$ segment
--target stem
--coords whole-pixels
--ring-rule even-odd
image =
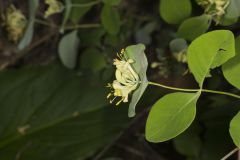
[[[68,30],[74,29],[87,28],[97,28],[101,26],[101,25],[97,23],[95,24],[82,24],[70,26],[66,26],[65,29],[70,29]]]
[[[71,4],[71,7],[88,7],[101,3],[101,0],[96,0],[98,1],[95,1],[83,4]]]
[[[73,29],[88,28],[97,28],[101,26],[99,23],[93,23],[91,24],[78,24],[70,26],[66,26],[65,29],[71,30]],[[38,19],[35,19],[35,22],[40,24],[43,25],[54,28],[60,28],[60,27],[52,23],[50,23],[47,21],[42,20]]]
[[[236,148],[230,152],[220,160],[225,160],[229,158],[231,156],[238,151],[240,150],[237,148]]]
[[[180,88],[168,86],[161,84],[153,82],[148,82],[149,85],[153,85],[168,89],[173,90],[187,92],[199,92],[199,91],[207,93],[213,93],[218,94],[225,95],[236,98],[240,99],[240,96],[232,93],[227,92],[219,91],[204,89],[190,89]]]

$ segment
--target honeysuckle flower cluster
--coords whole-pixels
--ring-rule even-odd
[[[46,18],[54,14],[62,12],[64,8],[64,5],[60,2],[57,0],[45,0],[45,2],[48,6],[47,10],[45,11],[44,16]]]
[[[218,24],[225,13],[225,11],[228,6],[230,2],[230,0],[197,0],[197,3],[205,9],[205,13],[212,16],[215,22]]]
[[[16,42],[21,38],[27,25],[27,20],[25,16],[21,11],[22,10],[16,9],[17,8],[13,5],[9,5],[11,6],[6,9],[5,21],[4,24],[8,33],[8,38],[13,41]]]
[[[118,105],[122,102],[126,103],[128,100],[129,94],[131,94],[138,86],[140,82],[140,80],[139,76],[134,70],[132,67],[132,63],[134,63],[134,60],[130,59],[127,58],[125,54],[125,50],[122,49],[120,54],[117,54],[118,58],[114,59],[113,65],[117,66],[116,67],[116,71],[115,74],[116,80],[114,80],[112,84],[109,83],[107,87],[109,87],[111,90],[107,97],[108,98],[112,98],[110,101],[110,103],[114,103],[113,102],[116,98],[120,98],[116,104],[117,105]]]

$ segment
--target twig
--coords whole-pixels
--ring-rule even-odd
[[[0,66],[0,71],[4,69],[5,69],[11,65],[15,64],[15,63],[29,53],[29,51],[30,51],[34,48],[40,45],[49,39],[54,35],[56,34],[56,32],[52,32],[52,33],[46,35],[37,41],[33,43],[28,47],[25,49],[21,51],[19,51],[21,52],[17,54],[16,57],[15,57],[11,60],[5,63]]]
[[[230,152],[221,159],[222,160],[226,160],[234,154],[240,150],[237,148],[236,148]]]

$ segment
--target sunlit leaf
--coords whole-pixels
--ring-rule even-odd
[[[229,128],[230,134],[231,136],[235,145],[239,148],[240,148],[240,133],[239,135],[240,131],[240,111],[232,120],[230,124],[230,130]]]
[[[224,76],[228,81],[230,83],[237,88],[240,89],[240,78],[239,74],[240,70],[240,36],[236,39],[235,43],[236,49],[236,56],[231,59],[224,64],[223,64],[222,68]]]
[[[193,41],[189,46],[187,55],[189,67],[200,87],[202,87],[205,78],[209,76],[210,74],[210,70],[215,68],[221,65],[231,58],[235,55],[235,51],[234,36],[232,32],[227,30],[219,30],[210,32],[207,33],[202,35]]]
[[[169,94],[158,100],[153,106],[149,114],[146,125],[146,139],[151,142],[155,142],[154,143],[166,141],[175,137],[181,133],[188,128],[194,119],[195,118],[196,110],[196,103],[200,93],[182,93],[179,92],[175,93]]]

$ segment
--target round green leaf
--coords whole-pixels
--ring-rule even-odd
[[[169,45],[171,52],[176,53],[180,52],[186,49],[187,49],[188,45],[185,39],[179,38],[175,38],[177,39],[172,40]]]
[[[146,139],[151,142],[161,142],[166,141],[175,137],[181,133],[188,128],[194,119],[195,118],[196,110],[196,103],[200,93],[185,93],[177,92],[179,93],[175,93],[169,94],[158,100],[153,106],[149,114],[146,125]]]
[[[130,106],[129,104],[128,116],[131,117],[135,116],[135,108],[138,102],[146,89],[148,85],[148,82],[146,74],[148,63],[145,53],[144,54],[145,46],[142,44],[138,44],[136,45],[132,45],[127,47],[125,52],[128,58],[133,59],[135,63],[132,64],[133,68],[138,74],[140,78],[141,82],[138,88],[134,92],[131,99]]]
[[[102,10],[101,15],[101,21],[104,28],[108,33],[115,35],[119,32],[120,28],[120,17],[118,11],[110,6],[111,5],[105,4]]]
[[[171,24],[176,24],[181,23],[184,19],[188,18],[191,14],[192,8],[190,0],[161,0],[160,3],[160,14],[163,19],[168,23]]]
[[[178,30],[178,34],[180,38],[181,37],[191,41],[198,37],[199,36],[207,31],[211,23],[211,16],[207,15],[200,15],[202,16],[193,17],[185,20],[180,26]]]
[[[239,148],[240,148],[240,111],[232,120],[230,124],[230,130],[229,128],[230,134],[231,136],[235,145]]]
[[[236,37],[235,43],[236,49],[236,56],[231,59],[224,64],[223,64],[222,68],[224,76],[230,84],[231,84],[237,88],[240,89],[240,78],[239,74],[240,68],[240,35],[237,39]]]
[[[209,76],[210,74],[210,69],[213,69],[221,65],[231,58],[235,55],[235,49],[234,36],[232,32],[227,30],[219,30],[210,32],[204,34],[193,41],[189,46],[187,56],[189,67],[200,87],[202,87],[205,78]]]
[[[64,36],[61,40],[59,44],[58,50],[60,59],[66,68],[73,69],[76,65],[78,52],[78,48],[79,40],[77,35],[77,31],[75,30]]]

